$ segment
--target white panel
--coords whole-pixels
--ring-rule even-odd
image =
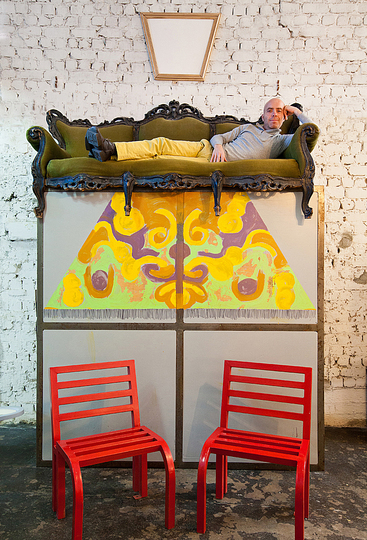
[[[318,347],[317,332],[287,332],[283,331],[273,332],[240,332],[201,332],[185,332],[184,385],[184,419],[183,442],[183,461],[198,461],[203,443],[219,425],[223,374],[224,359],[307,366],[313,367],[312,411],[311,422],[311,463],[316,464],[318,460],[317,455],[317,355]],[[287,421],[269,418],[260,424],[260,431],[274,433],[274,422],[278,422],[277,432],[290,436],[300,437],[293,422],[291,426]],[[259,431],[259,421],[257,417],[247,417],[246,430]]]
[[[46,330],[43,335],[44,345],[43,374],[43,426],[42,455],[44,460],[51,460],[51,438],[49,372],[51,366],[101,362],[134,359],[136,367],[141,423],[150,428],[165,439],[168,444],[173,455],[175,450],[175,390],[176,364],[175,355],[176,341],[175,332],[167,331],[58,330]],[[117,418],[111,417],[103,423],[95,419],[86,420],[85,432],[93,432],[94,428],[99,429],[116,429],[120,428]],[[155,461],[161,461],[161,457],[158,453],[149,455],[149,459]],[[65,434],[65,438],[85,434],[79,430],[77,435],[71,431]]]
[[[258,212],[286,259],[313,304],[317,308],[317,273],[318,251],[317,246],[318,224],[318,193],[314,192],[309,204],[313,209],[313,216],[309,219],[305,219],[301,209],[302,192],[291,192],[287,193],[276,193],[272,194],[256,193],[248,194]]]
[[[213,19],[207,19],[198,20],[194,19],[149,19],[149,26],[152,43],[157,63],[159,74],[170,74],[199,75],[201,71],[210,37],[213,25]]]
[[[44,248],[44,274],[43,278],[44,288],[44,304],[46,305],[52,295],[99,219],[112,197],[113,193],[107,192],[79,193],[57,192],[48,192],[46,196],[46,209],[44,217],[44,236],[43,240]]]

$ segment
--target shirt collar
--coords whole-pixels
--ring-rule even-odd
[[[279,133],[281,132],[280,128],[274,128],[266,130],[264,128],[263,124],[257,123],[256,122],[256,126],[259,130],[264,131],[268,132],[266,133],[276,134],[274,133]]]

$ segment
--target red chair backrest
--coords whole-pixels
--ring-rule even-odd
[[[308,367],[225,360],[224,371],[221,416],[221,427],[228,428],[229,413],[233,412],[272,417],[300,421],[303,425],[303,439],[310,440],[312,368]],[[261,402],[271,402],[273,406],[267,408],[246,405],[246,400]],[[278,387],[283,389],[280,393],[270,392],[270,387]],[[276,403],[288,405],[278,408],[276,407]],[[290,389],[288,393],[285,389]],[[235,397],[236,403],[233,402]]]
[[[136,427],[140,425],[140,420],[135,365],[134,359],[125,361],[108,362],[56,367],[50,367],[51,407],[53,442],[60,440],[60,422],[128,412],[131,412],[131,427]],[[113,400],[115,401],[107,407],[90,408],[91,403],[100,401]],[[88,378],[84,374],[88,372],[92,372]],[[91,388],[90,393],[85,393],[89,386]],[[66,406],[67,412],[59,410]],[[71,379],[67,374],[76,374]],[[84,377],[76,377],[83,372]],[[100,372],[93,377],[95,371]],[[74,404],[76,410],[72,410]]]

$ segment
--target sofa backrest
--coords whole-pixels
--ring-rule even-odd
[[[250,122],[244,118],[238,119],[232,116],[225,115],[213,117],[204,117],[200,111],[187,104],[180,104],[176,101],[172,101],[167,105],[161,105],[148,112],[143,120],[137,121],[131,118],[119,117],[110,122],[104,122],[98,126],[102,135],[114,142],[150,139],[157,137],[165,137],[176,140],[198,141],[202,139],[210,139],[213,135],[227,132],[240,125]],[[89,120],[78,120],[70,121],[57,110],[52,109],[48,112],[46,117],[50,132],[58,142],[60,146],[68,152],[71,157],[88,157],[88,152],[85,147],[85,135],[88,128],[92,126]],[[282,126],[282,133],[287,133],[290,128],[294,132],[295,126],[291,116]]]
[[[138,140],[149,140],[156,137],[164,137],[176,140],[199,141],[202,139],[210,139],[210,123],[195,118],[187,117],[188,118],[176,119],[170,119],[160,118],[152,119],[140,125],[138,133]]]

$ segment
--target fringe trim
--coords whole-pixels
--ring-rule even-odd
[[[79,309],[81,310],[73,309],[66,310],[64,309],[44,309],[43,312],[44,320],[55,320],[59,319],[63,320],[67,319],[88,321],[93,320],[99,320],[103,322],[110,320],[130,320],[134,322],[138,319],[157,321],[174,320],[176,319],[176,314],[175,310],[164,310],[154,309],[150,310],[146,309],[133,309],[129,310],[119,309]]]
[[[98,320],[102,321],[115,320],[126,320],[135,321],[140,319],[144,320],[159,321],[176,321],[176,311],[172,309],[163,310],[155,309],[133,309],[129,310],[119,309],[82,309],[78,310],[74,309],[67,310],[63,309],[43,309],[44,320],[64,320],[68,319],[75,320],[93,321]],[[248,319],[267,320],[310,320],[316,318],[316,310],[294,310],[258,309],[242,309],[238,310],[232,309],[188,309],[184,311],[184,319],[201,319],[206,320],[210,319],[219,320],[227,319],[232,320]]]
[[[279,320],[284,319],[291,320],[306,319],[310,320],[316,317],[316,310],[287,310],[265,309],[243,309],[239,310],[231,309],[187,309],[185,312],[185,318],[190,319],[230,319],[232,320],[247,319]]]

